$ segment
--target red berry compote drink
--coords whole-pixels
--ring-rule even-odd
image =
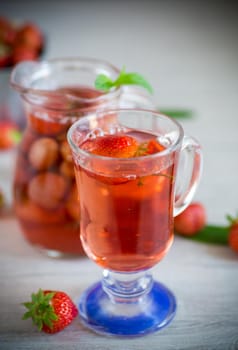
[[[79,312],[84,324],[97,332],[128,337],[147,334],[165,326],[174,318],[176,307],[176,300],[172,292],[159,282],[153,280],[151,270],[166,254],[173,240],[173,217],[185,209],[191,200],[199,180],[202,159],[199,144],[191,137],[185,137],[181,126],[175,121],[155,111],[138,109],[119,109],[102,111],[76,121],[70,128],[67,135],[72,152],[75,167],[76,183],[80,198],[81,238],[83,247],[90,258],[103,268],[103,279],[89,287],[82,295],[79,302]]]
[[[35,106],[29,112],[27,125],[22,142],[19,147],[16,164],[16,169],[14,179],[14,206],[17,217],[26,239],[31,243],[39,248],[47,250],[48,254],[53,256],[59,253],[63,254],[84,254],[79,237],[79,224],[80,220],[79,201],[75,182],[74,169],[71,152],[66,139],[66,133],[72,122],[71,118],[64,119],[57,108],[64,108],[64,95],[68,93],[77,98],[87,99],[92,101],[102,94],[98,91],[84,87],[58,89],[52,102],[49,97],[48,102],[39,108]],[[96,107],[95,105],[83,104],[81,100],[80,105],[75,105],[80,113],[85,113],[89,110]],[[45,111],[46,118],[41,118]],[[51,109],[49,112],[49,105]]]
[[[79,165],[75,167],[78,186],[80,193],[81,217],[81,238],[86,251],[100,266],[116,271],[131,271],[147,269],[155,265],[164,255],[171,244],[173,237],[173,220],[172,205],[174,164],[171,162],[158,169],[158,164],[153,159],[153,154],[164,151],[165,147],[160,143],[157,136],[151,133],[131,129],[124,132],[119,131],[114,134],[106,134],[85,140],[78,146],[88,152],[105,157],[114,157],[125,160],[129,158],[134,158],[134,163],[130,162],[127,170],[118,168],[112,169],[103,163],[96,156],[90,168]],[[152,156],[152,160],[148,163],[147,155]]]
[[[11,85],[20,92],[24,103],[27,119],[27,125],[19,151],[16,167],[14,186],[14,201],[17,217],[27,240],[51,256],[60,256],[66,254],[84,254],[79,237],[80,232],[79,227],[80,216],[79,207],[80,199],[77,194],[72,157],[70,149],[66,139],[67,132],[72,123],[81,118],[96,112],[101,109],[118,107],[120,103],[126,103],[127,94],[119,87],[104,93],[94,88],[96,77],[101,73],[105,74],[113,80],[118,76],[119,70],[110,64],[100,60],[85,58],[71,58],[36,62],[27,61],[15,66],[11,76]],[[152,101],[148,98],[141,99],[139,93],[131,91],[130,102],[151,105]]]

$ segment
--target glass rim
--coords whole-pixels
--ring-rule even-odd
[[[82,117],[73,123],[68,130],[67,135],[67,139],[71,148],[76,155],[81,155],[89,158],[100,159],[106,162],[113,161],[118,161],[127,163],[133,161],[138,160],[158,158],[163,157],[175,151],[182,143],[184,136],[184,131],[180,123],[175,120],[171,117],[157,111],[149,109],[127,108],[111,108],[109,109],[99,110],[87,116]],[[125,158],[119,158],[94,154],[84,150],[75,144],[72,137],[78,125],[86,120],[98,118],[104,114],[115,113],[119,113],[124,112],[128,113],[132,112],[150,114],[154,116],[161,117],[168,120],[174,124],[178,131],[178,137],[173,143],[163,150],[159,152],[147,155]],[[149,130],[143,129],[147,131]]]
[[[72,69],[80,71],[83,67],[84,64],[104,65],[119,75],[120,71],[116,66],[105,60],[100,59],[81,56],[77,56],[75,57],[70,57],[54,58],[40,61],[26,60],[17,64],[11,71],[10,76],[10,83],[11,87],[17,91],[22,95],[24,99],[28,101],[27,94],[33,96],[44,97],[61,97],[62,93],[52,90],[41,89],[29,86],[23,85],[16,77],[20,70],[29,65],[33,68],[38,68],[39,72],[41,70],[46,71],[51,66],[59,64],[64,64]],[[69,92],[63,94],[67,98],[71,101],[75,101],[93,104],[99,103],[101,100],[115,98],[119,95],[122,87],[118,86],[107,92],[100,90],[102,93],[101,95],[91,98],[87,98],[73,95]],[[55,108],[55,110],[64,110],[64,108]],[[35,73],[37,77],[37,72],[35,72]],[[66,110],[70,110],[67,107]],[[79,65],[82,64],[82,67]]]

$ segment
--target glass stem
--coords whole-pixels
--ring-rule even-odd
[[[151,274],[148,270],[130,273],[124,273],[105,270],[104,269],[103,274],[102,287],[109,297],[113,303],[134,303],[140,301],[143,297],[149,293],[153,285],[153,279]]]

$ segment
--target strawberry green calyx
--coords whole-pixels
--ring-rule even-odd
[[[45,294],[41,289],[36,293],[32,293],[31,297],[31,301],[23,303],[23,305],[29,310],[23,315],[22,319],[25,320],[29,318],[32,318],[33,323],[37,326],[39,331],[41,331],[44,325],[46,325],[51,328],[52,326],[53,328],[53,321],[56,321],[58,318],[54,311],[54,310],[50,302],[55,294],[54,292],[49,292],[51,293]]]
[[[95,88],[106,92],[113,88],[118,87],[124,85],[136,85],[144,87],[148,92],[152,94],[153,90],[151,86],[145,78],[141,75],[137,73],[127,73],[124,68],[120,71],[119,75],[114,81],[110,79],[107,75],[103,74],[99,74],[96,79],[95,82]]]
[[[62,291],[42,290],[40,289],[35,295],[34,292],[31,296],[31,301],[22,304],[29,310],[23,315],[23,320],[30,318],[32,318],[33,323],[37,326],[39,330],[44,332],[53,334],[62,330],[69,325],[76,316],[77,316],[78,312],[76,305],[74,304],[72,300],[66,293]]]
[[[238,224],[238,214],[234,217],[228,214],[227,213],[226,218],[229,224],[229,226],[232,226]]]
[[[0,122],[0,150],[6,150],[18,145],[21,140],[22,136],[22,133],[15,124],[9,121],[4,121]]]
[[[3,207],[4,209],[5,203],[5,199],[3,194],[0,189],[0,211]]]
[[[17,144],[21,141],[22,137],[22,133],[20,131],[16,130],[11,130],[10,133],[11,140],[15,143],[13,144]]]

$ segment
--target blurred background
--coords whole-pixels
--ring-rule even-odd
[[[170,0],[124,1],[91,0],[39,1],[10,0],[0,3],[0,15],[16,21],[32,21],[40,27],[45,37],[45,46],[41,59],[82,56],[104,59],[121,68],[125,66],[128,71],[140,72],[150,82],[154,89],[154,100],[159,109],[166,110],[192,111],[192,118],[179,119],[186,132],[193,135],[201,142],[204,152],[204,174],[196,198],[204,203],[207,208],[209,222],[218,223],[225,223],[225,214],[238,212],[238,204],[237,176],[238,170],[238,39],[238,7],[236,1],[174,1]],[[0,152],[0,178],[8,163],[1,161],[5,155]],[[1,78],[1,93],[7,88],[6,81]],[[0,76],[3,77],[5,69],[0,67]]]

